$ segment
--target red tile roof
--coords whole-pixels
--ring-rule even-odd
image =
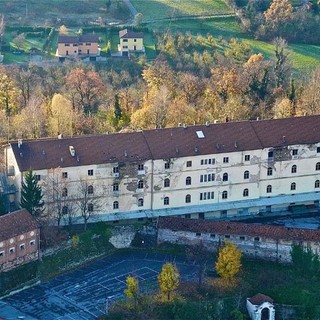
[[[123,161],[124,162],[151,159],[163,159],[193,156],[255,150],[259,149],[300,144],[312,144],[320,142],[320,130],[317,129],[320,123],[320,115],[273,120],[232,122],[161,129],[157,129],[131,133],[121,133],[108,135],[80,136],[71,138],[24,141],[19,149],[16,141],[11,144],[21,172],[30,168],[35,170],[40,169],[98,164]],[[76,151],[76,157],[71,157],[68,146],[74,146]],[[197,132],[201,132],[204,137],[199,139]]]
[[[17,211],[6,214],[0,217],[0,242],[22,234],[29,231],[39,228],[39,225],[29,212],[25,208]]]
[[[273,299],[266,295],[259,293],[254,296],[248,299],[253,305],[260,305],[265,302],[273,303]]]
[[[224,235],[236,235],[267,238],[271,239],[280,240],[313,241],[320,242],[320,230],[314,230],[293,228],[289,228],[280,226],[266,225],[262,225],[251,223],[216,221],[190,219],[171,217],[159,217],[158,226],[159,229],[168,229],[174,231],[187,231],[197,233],[206,233]]]

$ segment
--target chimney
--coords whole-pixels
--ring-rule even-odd
[[[74,157],[76,153],[75,148],[73,146],[69,146],[69,150],[72,157]]]
[[[21,146],[23,142],[23,140],[22,139],[18,139],[18,146],[19,150]]]

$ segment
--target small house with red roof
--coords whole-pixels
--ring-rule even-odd
[[[273,302],[273,299],[266,295],[259,293],[254,296],[250,298],[247,298],[246,306],[251,320],[275,320],[275,310]]]
[[[141,32],[136,32],[126,29],[119,31],[119,34],[120,42],[118,46],[118,51],[122,53],[120,54],[123,56],[129,56],[130,51],[131,52],[144,52],[145,50],[143,42],[143,33]]]

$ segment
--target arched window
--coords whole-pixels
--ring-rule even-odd
[[[94,186],[90,185],[88,187],[88,194],[91,195],[93,194],[93,187]]]
[[[144,199],[143,198],[139,198],[138,201],[138,207],[142,207],[144,204]]]
[[[316,180],[315,183],[315,188],[320,188],[320,180]]]
[[[243,190],[243,197],[248,197],[249,195],[249,191],[247,188]]]
[[[228,173],[224,173],[223,176],[223,181],[228,181]]]
[[[267,175],[270,176],[273,174],[273,169],[270,167],[268,167],[267,171]]]
[[[228,197],[228,192],[227,191],[223,191],[222,194],[222,199],[227,199]]]
[[[143,180],[139,180],[138,183],[138,189],[143,189],[144,188],[144,184]]]
[[[119,202],[118,201],[114,201],[113,204],[113,209],[119,209]]]
[[[164,187],[170,187],[170,179],[168,178],[167,177],[164,181]]]
[[[186,179],[186,185],[191,185],[191,178],[189,175]]]
[[[320,170],[320,163],[319,161],[316,165],[316,169],[317,171]]]
[[[165,197],[164,200],[164,205],[169,205],[169,197]]]
[[[187,194],[185,198],[185,203],[191,203],[191,195],[189,194]]]
[[[67,188],[63,188],[62,191],[62,197],[67,197],[68,195],[68,189]]]
[[[62,209],[62,214],[64,215],[68,214],[68,210],[69,212],[68,207],[69,206],[63,206]]]
[[[244,173],[244,179],[249,179],[249,172],[247,169]]]
[[[294,181],[292,184],[291,182],[291,186],[290,189],[292,190],[296,190],[296,184]]]
[[[297,166],[295,165],[293,165],[291,169],[291,173],[296,173],[297,171]]]
[[[272,186],[270,185],[268,185],[266,189],[267,194],[268,193],[271,193],[272,191]]]
[[[91,203],[89,203],[88,206],[88,212],[93,212],[94,208],[93,204]]]

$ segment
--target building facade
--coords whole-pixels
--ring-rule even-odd
[[[131,52],[143,52],[145,51],[143,43],[143,33],[139,32],[134,32],[127,29],[126,29],[119,31],[119,36],[120,42],[118,46],[118,51],[124,56],[128,56],[130,51]]]
[[[317,128],[320,122],[320,115],[273,120],[232,122],[190,126],[182,125],[176,128],[157,129],[128,133],[91,136],[82,136],[70,138],[12,142],[5,149],[5,155],[8,177],[18,190],[15,202],[19,202],[22,179],[26,171],[32,168],[44,190],[52,183],[52,178],[61,188],[61,199],[65,211],[72,206],[72,200],[84,197],[83,191],[79,191],[84,184],[88,187],[87,203],[92,211],[103,220],[115,220],[137,218],[148,218],[171,215],[182,215],[193,218],[224,218],[253,215],[305,207],[318,209],[320,194],[320,132]],[[50,191],[46,196],[46,203],[55,202],[50,196]]]
[[[40,229],[38,224],[27,210],[23,209],[0,216],[0,271],[5,271],[22,264],[39,259]]]

